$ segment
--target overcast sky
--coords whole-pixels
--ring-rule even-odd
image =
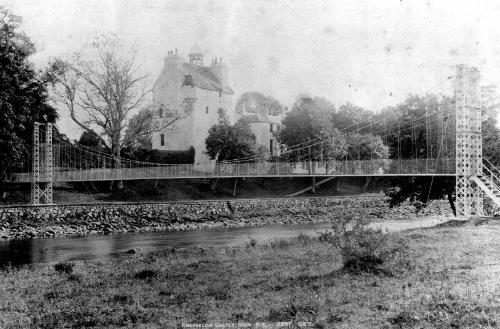
[[[186,55],[196,41],[206,52],[206,64],[213,56],[222,57],[229,66],[232,87],[238,95],[244,92],[254,90],[274,96],[285,105],[291,106],[296,96],[303,93],[325,97],[338,106],[348,101],[375,111],[400,102],[410,93],[421,94],[442,82],[454,72],[454,65],[464,63],[477,66],[482,74],[482,84],[500,84],[500,1],[417,0],[315,1],[234,1],[194,1],[48,0],[4,0],[5,7],[24,18],[23,29],[36,44],[38,52],[31,60],[39,67],[45,66],[49,58],[71,53],[79,49],[85,41],[103,33],[114,32],[128,44],[138,49],[138,58],[143,68],[155,77],[160,73],[167,51],[178,48],[180,55]],[[80,134],[65,119],[59,126],[74,139]]]

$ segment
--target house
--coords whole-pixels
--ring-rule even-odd
[[[281,128],[282,115],[272,115],[265,113],[245,113],[241,116],[249,123],[251,130],[256,137],[256,142],[257,146],[263,147],[270,157],[279,155],[281,150],[278,140],[278,136]]]
[[[220,109],[225,110],[232,122],[234,122],[234,117],[232,111],[232,97],[234,93],[229,86],[229,74],[228,69],[221,58],[212,60],[210,66],[204,66],[204,58],[202,50],[195,45],[188,55],[189,62],[184,62],[183,58],[175,51],[169,51],[164,61],[164,67],[153,87],[153,105],[156,113],[155,118],[161,127],[163,122],[168,122],[168,113],[175,111],[182,113],[187,103],[192,103],[191,112],[184,118],[177,121],[171,126],[153,134],[152,139],[153,149],[166,150],[185,150],[192,146],[195,150],[195,167],[209,170],[213,163],[206,154],[205,141],[208,136],[209,127],[218,123]]]

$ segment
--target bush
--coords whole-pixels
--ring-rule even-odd
[[[146,269],[135,273],[134,277],[141,280],[150,279],[159,276],[160,273],[158,272],[159,271]]]
[[[320,234],[319,241],[331,243],[339,252],[342,258],[343,265],[343,269],[354,274],[366,273],[392,275],[409,267],[408,259],[408,247],[403,240],[397,240],[382,232],[379,228],[377,230],[367,227],[368,221],[360,217],[348,217],[341,220],[337,220],[332,228],[332,232],[325,232]]]
[[[54,265],[54,269],[59,273],[68,273],[68,274],[73,272],[74,264],[70,263],[58,263]]]

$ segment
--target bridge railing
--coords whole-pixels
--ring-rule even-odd
[[[455,158],[442,158],[440,159],[389,159],[337,161],[333,160],[315,162],[311,161],[287,163],[279,162],[235,163],[219,163],[210,167],[202,167],[191,164],[169,165],[163,165],[151,164],[141,167],[107,168],[86,168],[54,167],[53,172],[54,181],[86,181],[119,180],[159,179],[180,178],[244,177],[263,177],[270,176],[274,177],[293,176],[359,176],[414,175],[455,175]],[[32,172],[16,173],[11,175],[11,181],[22,182],[32,182]],[[40,181],[47,180],[43,173],[40,173]]]

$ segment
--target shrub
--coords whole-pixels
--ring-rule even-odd
[[[256,247],[257,244],[257,240],[254,238],[249,238],[249,244],[248,242],[247,247]]]
[[[408,251],[408,247],[403,240],[397,240],[382,232],[379,228],[377,230],[367,227],[368,222],[365,218],[357,217],[347,217],[343,219],[335,221],[331,232],[325,232],[320,234],[319,241],[331,243],[339,252],[342,258],[343,265],[343,269],[353,274],[366,273],[381,274],[392,275],[402,270],[406,269],[410,266],[407,255]]]
[[[54,265],[54,269],[59,273],[68,273],[68,274],[73,272],[74,264],[70,263],[58,263]]]
[[[146,269],[138,272],[133,276],[137,279],[141,279],[141,280],[153,278],[158,276],[159,274],[159,272],[154,270],[150,270]]]

